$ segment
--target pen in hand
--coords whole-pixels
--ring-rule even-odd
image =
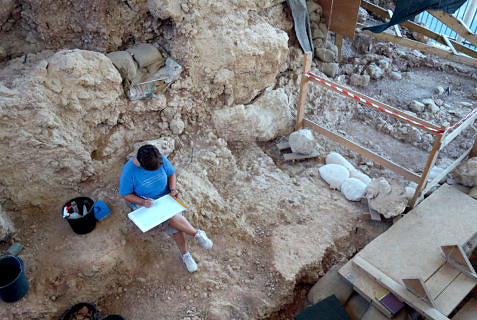
[[[144,204],[143,202],[144,207],[148,208],[152,206],[154,200],[150,198],[145,198],[147,197],[140,196],[140,198],[144,199]]]

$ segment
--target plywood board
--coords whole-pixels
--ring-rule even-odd
[[[460,273],[460,272],[453,267],[447,263],[446,263],[435,273],[426,281],[426,285],[428,289],[431,296],[434,297],[438,297],[444,290]]]
[[[471,277],[477,278],[477,275],[474,269],[464,251],[460,245],[446,245],[441,247],[444,255],[448,263],[453,266],[457,269]]]
[[[376,281],[391,292],[397,297],[403,298],[405,302],[411,306],[428,319],[437,320],[448,320],[448,318],[435,308],[420,299],[410,292],[400,283],[396,282],[367,261],[357,256],[355,256],[352,261],[354,265],[355,265],[361,269],[369,275]]]
[[[398,283],[409,275],[422,278],[425,282],[444,264],[445,260],[441,253],[440,246],[451,243],[465,243],[477,231],[477,201],[460,191],[448,185],[444,185],[407,214],[389,229],[374,240],[361,251],[357,255],[381,270],[385,274]]]
[[[461,272],[458,276],[435,300],[438,310],[445,315],[449,315],[469,292],[474,288],[477,283],[477,281],[470,278],[462,273]]]
[[[452,319],[453,320],[473,320],[477,319],[477,298],[471,298],[456,314]]]
[[[405,278],[407,279],[402,279],[402,281],[408,290],[419,298],[435,308],[436,308],[436,306],[434,300],[430,294],[424,282],[421,278]]]
[[[329,26],[329,30],[341,35],[353,39],[357,20],[358,12],[360,4],[360,0],[316,0],[322,8],[325,21],[326,25]]]
[[[389,318],[392,318],[392,313],[381,304],[376,298],[376,296],[386,289],[380,285],[361,270],[357,267],[353,266],[352,261],[349,261],[337,272],[352,284],[355,290],[362,296],[369,301],[384,314]]]

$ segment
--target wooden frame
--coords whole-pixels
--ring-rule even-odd
[[[369,31],[365,31],[357,30],[357,32],[362,32],[382,40],[389,41],[428,53],[436,55],[456,62],[465,64],[476,67],[477,65],[477,52],[457,42],[410,21],[403,21],[400,25],[407,28],[412,31],[418,32],[448,47],[449,50],[442,49],[386,32],[376,34]],[[459,20],[448,14],[446,15],[439,11],[428,11],[433,15],[444,23],[448,25],[458,33],[471,42],[475,40],[476,35],[469,31],[462,23],[458,23]],[[374,13],[386,19],[390,19],[391,15],[388,11],[365,0],[361,0],[361,7]],[[461,54],[462,53],[468,55],[468,57]],[[364,27],[360,25],[358,27]]]
[[[468,116],[452,127],[448,128],[440,127],[421,119],[407,114],[397,109],[356,92],[350,89],[328,80],[325,81],[314,75],[310,76],[312,57],[312,52],[306,52],[304,56],[303,72],[301,76],[300,89],[297,106],[296,130],[307,127],[370,159],[386,168],[391,170],[411,181],[418,183],[414,194],[408,206],[412,208],[421,201],[425,194],[468,156],[472,157],[477,155],[477,138],[471,148],[465,152],[437,177],[429,183],[427,180],[430,170],[434,165],[436,161],[440,150],[453,140],[460,133],[477,119],[477,112]],[[345,96],[373,109],[388,115],[415,127],[428,132],[436,136],[436,138],[422,174],[423,175],[419,175],[345,138],[315,123],[304,118],[309,80],[326,88],[335,90]]]

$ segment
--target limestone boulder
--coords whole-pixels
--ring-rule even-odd
[[[292,131],[294,121],[291,112],[289,104],[288,97],[283,89],[268,91],[251,105],[239,105],[229,108],[218,110],[213,113],[213,123],[219,135],[228,141],[247,141],[254,140],[267,141]]]
[[[369,74],[372,79],[377,80],[381,79],[383,76],[385,72],[382,68],[375,64],[371,64],[367,69],[367,73]]]
[[[423,112],[425,108],[425,104],[422,103],[416,100],[413,100],[409,105],[409,109],[414,112],[419,113],[419,112]]]
[[[9,217],[5,212],[1,206],[0,207],[0,242],[2,242],[9,241],[12,236],[16,233],[16,230],[13,224],[13,223]]]
[[[477,186],[477,157],[474,157],[462,163],[453,171],[453,175],[456,181],[461,184],[466,186],[471,187]]]
[[[362,75],[358,74],[352,74],[350,78],[350,84],[354,86],[367,87],[370,81],[370,76],[367,74]]]
[[[119,99],[122,95],[120,74],[107,57],[100,53],[82,50],[64,50],[44,58],[40,58],[27,65],[22,64],[21,60],[14,61],[9,65],[14,68],[17,78],[1,81],[0,83],[16,95],[0,95],[0,125],[3,129],[0,133],[0,152],[10,157],[0,159],[0,174],[3,187],[2,196],[10,199],[19,207],[26,205],[51,205],[51,194],[61,202],[70,197],[82,182],[95,175],[97,168],[95,160],[102,159],[105,146],[110,144],[107,138],[99,139],[118,123],[120,113],[125,110]],[[4,69],[7,73],[12,71]]]
[[[370,208],[382,214],[386,218],[390,218],[398,215],[405,211],[408,201],[405,189],[396,181],[392,180],[389,181],[384,178],[379,178],[371,181],[366,188],[366,197]]]
[[[311,130],[307,129],[301,129],[303,130],[296,131],[290,134],[289,138],[289,142],[291,149],[294,153],[307,154],[311,154],[315,151],[316,147],[316,141]]]
[[[321,71],[327,75],[329,77],[333,78],[337,75],[339,67],[338,63],[330,62],[326,62],[328,63],[322,63],[321,66]]]
[[[181,6],[181,2],[173,0],[147,0],[147,6],[149,11],[153,16],[162,20],[171,19],[177,22],[182,20],[184,12]],[[189,7],[184,7],[184,11],[188,11]]]

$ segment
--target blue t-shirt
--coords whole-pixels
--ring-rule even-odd
[[[156,171],[149,171],[135,165],[133,162],[134,157],[127,162],[124,166],[122,172],[119,191],[122,196],[125,196],[129,194],[135,194],[136,196],[155,199],[165,195],[170,192],[168,185],[168,177],[174,174],[175,170],[167,158],[161,154],[163,163],[161,165]]]

